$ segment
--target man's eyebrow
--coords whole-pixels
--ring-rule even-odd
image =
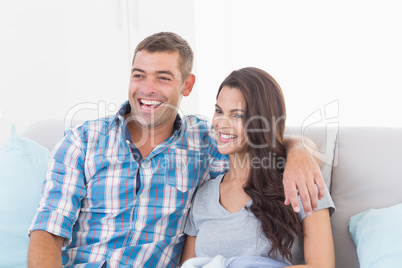
[[[163,70],[160,70],[162,71],[156,71],[157,74],[166,74],[171,76],[174,77],[174,75],[171,71],[165,70],[167,71]],[[131,72],[138,72],[145,73],[145,71],[139,68],[133,68]]]
[[[166,74],[170,75],[174,77],[174,74],[170,71],[158,71],[155,73],[160,74]]]
[[[131,72],[135,72],[134,71],[145,73],[145,71],[141,69],[137,68],[133,68]]]

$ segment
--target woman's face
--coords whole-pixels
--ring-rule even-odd
[[[247,140],[244,125],[244,120],[246,104],[243,95],[239,89],[226,87],[225,85],[219,93],[215,107],[215,111],[213,119],[213,126],[217,132],[218,142],[218,149],[221,154],[245,153],[247,146]]]

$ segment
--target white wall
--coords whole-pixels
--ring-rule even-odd
[[[42,0],[23,0],[19,1],[2,1],[0,8],[0,25],[1,29],[0,44],[0,76],[0,107],[2,114],[0,121],[0,137],[3,142],[8,135],[11,124],[15,124],[18,132],[22,132],[26,127],[36,121],[44,119],[62,118],[68,116],[95,118],[101,113],[105,114],[110,109],[115,109],[114,103],[120,104],[126,97],[127,85],[129,75],[128,44],[126,24],[120,15],[123,8],[117,5],[117,1],[82,1],[76,0],[68,1],[54,0],[50,1]],[[99,103],[103,101],[104,111],[93,110]]]
[[[189,41],[194,47],[194,12],[193,1],[181,0],[170,1],[128,0],[35,0],[5,1],[1,0],[0,6],[0,148],[9,135],[11,125],[15,124],[19,133],[23,132],[29,125],[39,120],[61,118],[86,118],[91,119],[114,113],[123,101],[127,99],[128,84],[133,51],[137,43],[145,37],[156,32],[167,30],[177,32]],[[196,93],[188,100],[183,101],[183,108],[187,113],[197,108]]]
[[[184,113],[203,113],[211,119],[216,91],[220,83],[231,70],[247,66],[255,66],[266,70],[276,78],[282,87],[286,98],[288,111],[288,124],[297,125],[307,121],[314,122],[322,116],[341,125],[372,126],[402,126],[399,116],[402,112],[398,92],[402,90],[402,80],[398,78],[402,72],[402,26],[401,5],[398,0],[375,1],[330,1],[202,0],[68,0],[26,0],[14,1],[0,0],[0,147],[8,136],[11,124],[15,124],[20,133],[33,122],[44,119],[72,116],[79,118],[93,118],[114,112],[127,95],[129,72],[133,50],[138,42],[152,33],[165,30],[177,32],[190,42],[195,51],[195,72],[197,76],[196,88],[190,97],[183,100],[182,109]]]
[[[219,84],[231,70],[249,66],[259,67],[267,71],[277,79],[284,92],[287,104],[288,125],[300,125],[307,121],[315,121],[321,112],[324,119],[326,109],[328,121],[336,121],[343,126],[402,126],[400,98],[398,93],[402,90],[402,82],[400,78],[402,71],[402,3],[396,0],[378,1],[323,1],[319,0],[309,1],[262,1],[253,0],[247,1],[231,0],[221,1],[205,0],[196,2],[196,37],[199,85],[205,93],[203,102],[208,103],[209,116],[213,111],[213,103],[209,102],[211,95],[215,96]]]

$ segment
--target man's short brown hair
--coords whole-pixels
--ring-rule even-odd
[[[151,53],[158,52],[169,52],[171,53],[178,52],[180,56],[179,63],[179,67],[182,77],[182,82],[184,82],[192,70],[193,62],[194,55],[192,50],[187,41],[178,35],[174,33],[170,32],[160,32],[147,37],[142,41],[138,44],[135,50],[133,61],[134,62],[137,52],[144,50]]]

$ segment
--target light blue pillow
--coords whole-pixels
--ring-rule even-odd
[[[0,150],[0,267],[27,267],[27,252],[29,241],[28,230],[39,203],[42,186],[49,159],[49,151],[44,147],[32,141],[17,134],[14,125],[11,130],[11,134],[9,138]]]
[[[387,208],[379,209],[373,209],[363,212],[351,217],[348,225],[350,234],[357,248],[357,252],[360,265],[361,268],[384,268],[382,267],[391,268],[402,267],[402,204],[398,204]]]

